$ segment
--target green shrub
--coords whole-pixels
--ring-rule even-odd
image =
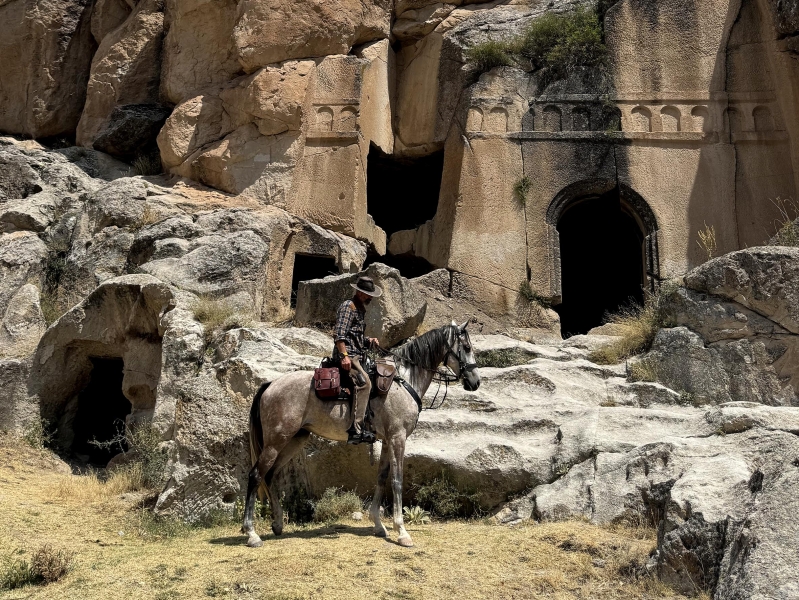
[[[543,88],[554,80],[564,79],[577,70],[592,69],[603,70],[607,62],[607,48],[604,42],[602,18],[596,8],[580,6],[571,11],[559,14],[548,13],[532,21],[523,33],[510,41],[491,40],[474,46],[467,51],[466,60],[480,73],[495,67],[517,63],[527,67],[532,71],[541,71]]]
[[[419,506],[436,516],[442,518],[470,517],[480,513],[479,504],[479,495],[473,492],[460,490],[450,479],[443,470],[441,476],[423,484],[414,486],[414,493],[415,499]]]
[[[799,221],[795,221],[799,215],[799,206],[790,198],[784,200],[779,197],[771,201],[778,210],[780,214],[779,218],[775,220],[776,232],[772,243],[783,246],[799,247]]]
[[[415,506],[411,507],[403,507],[403,518],[405,523],[412,525],[424,525],[429,523],[430,521],[429,513],[419,506]]]
[[[493,40],[489,40],[469,48],[466,53],[466,59],[468,63],[472,65],[474,69],[480,73],[486,72],[496,67],[513,65],[513,61],[509,53],[510,49],[509,45],[505,42]]]
[[[37,418],[28,423],[23,432],[22,439],[33,448],[38,449],[42,449],[51,446],[55,433],[48,420],[41,418]]]
[[[532,180],[526,175],[515,183],[513,190],[514,198],[520,207],[524,207],[526,204],[527,197],[532,187]]]
[[[64,550],[58,550],[47,544],[38,549],[33,555],[30,561],[18,558],[7,557],[0,569],[0,590],[10,590],[29,585],[47,584],[55,582],[64,577],[72,567],[74,559],[74,553]]]
[[[320,499],[314,503],[313,520],[317,522],[333,522],[340,519],[349,519],[352,513],[358,511],[362,511],[363,507],[361,499],[353,492],[344,490],[340,488],[327,488]]]

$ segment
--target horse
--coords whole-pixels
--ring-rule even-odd
[[[411,548],[414,542],[404,527],[402,507],[403,465],[406,440],[415,429],[421,409],[421,400],[443,362],[468,391],[476,391],[481,383],[467,329],[468,321],[460,326],[453,321],[451,325],[432,330],[399,347],[392,352],[397,364],[397,373],[412,389],[416,398],[396,380],[387,395],[379,395],[371,400],[372,423],[377,439],[382,441],[376,490],[370,508],[370,517],[374,524],[374,536],[385,538],[388,533],[380,518],[380,507],[383,488],[391,471],[393,491],[393,526],[398,535],[397,544]],[[272,531],[277,537],[283,533],[283,514],[279,499],[271,487],[274,477],[303,447],[312,434],[331,440],[345,442],[352,419],[350,400],[318,399],[311,384],[312,371],[297,371],[263,384],[255,396],[250,413],[249,434],[252,467],[249,473],[242,532],[248,536],[247,547],[260,547],[264,543],[255,531],[253,515],[258,488],[264,487],[272,510]]]

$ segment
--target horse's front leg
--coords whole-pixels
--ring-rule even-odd
[[[405,435],[402,433],[392,438],[390,442],[390,456],[392,476],[393,498],[393,519],[394,529],[398,534],[397,542],[400,546],[411,547],[414,545],[411,537],[404,528],[402,494],[403,490],[403,468],[405,445]]]
[[[372,501],[370,508],[370,516],[374,524],[374,536],[386,538],[387,532],[380,518],[380,509],[382,498],[383,490],[388,479],[391,467],[391,463],[389,459],[389,443],[384,441],[381,445],[381,453],[379,463],[377,486]]]

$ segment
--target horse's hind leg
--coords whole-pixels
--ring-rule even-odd
[[[405,435],[401,434],[393,437],[389,442],[390,446],[390,457],[392,476],[393,498],[393,513],[394,529],[398,534],[397,542],[400,546],[411,547],[414,545],[411,537],[405,529],[402,508],[403,474],[403,466],[405,446]]]
[[[280,452],[272,466],[265,476],[264,481],[267,488],[273,519],[271,526],[273,533],[277,536],[281,535],[283,530],[283,512],[280,500],[274,492],[272,486],[273,479],[280,471],[303,447],[307,442],[310,437],[310,432],[302,430],[292,438]]]
[[[378,479],[376,488],[370,508],[370,516],[374,524],[374,535],[383,538],[387,536],[387,531],[380,518],[380,509],[383,491],[390,472],[391,464],[389,457],[389,442],[383,442],[382,445],[378,471]]]

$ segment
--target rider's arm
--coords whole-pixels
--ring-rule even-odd
[[[345,342],[346,336],[354,318],[354,310],[350,309],[350,304],[344,304],[338,309],[335,331],[335,346],[341,358],[341,365],[345,370],[349,370],[351,362],[346,349]]]

